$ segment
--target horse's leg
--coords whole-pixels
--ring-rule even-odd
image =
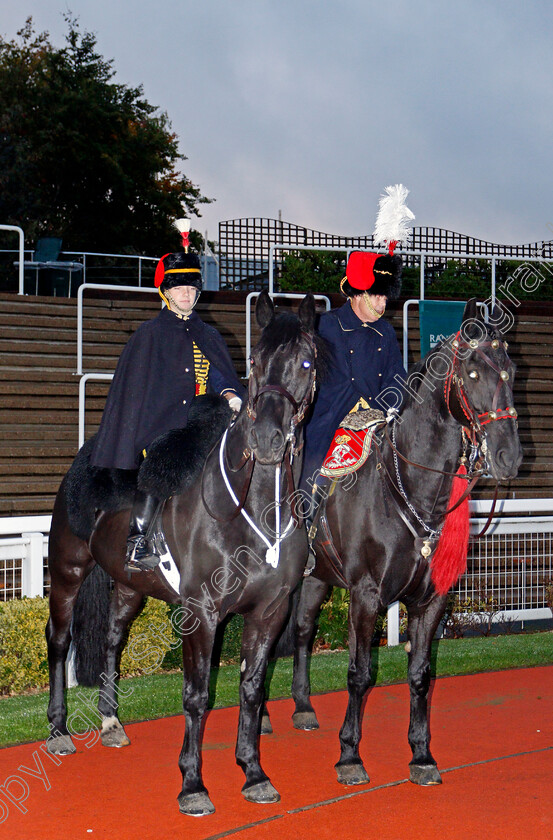
[[[341,756],[335,767],[339,783],[347,785],[369,783],[369,777],[365,770],[359,754],[359,744],[361,736],[361,717],[363,700],[370,685],[371,675],[371,643],[378,610],[378,601],[374,592],[367,589],[361,584],[351,590],[349,614],[349,642],[348,691],[349,697],[345,718],[340,733]]]
[[[292,685],[292,696],[295,702],[295,710],[292,717],[294,728],[304,730],[314,730],[320,728],[315,712],[310,700],[309,657],[316,619],[329,588],[327,584],[309,576],[303,582],[298,609]]]
[[[98,709],[102,718],[101,741],[104,746],[111,747],[124,747],[131,743],[125,731],[118,718],[118,689],[120,658],[121,650],[127,628],[139,612],[143,603],[143,596],[121,583],[116,583],[110,603],[109,625],[106,642],[106,648],[103,678],[104,682],[100,685]]]
[[[218,617],[209,616],[206,612],[202,617],[200,625],[190,634],[184,633],[182,642],[183,662],[183,710],[185,718],[185,735],[179,759],[179,766],[183,779],[182,789],[178,797],[180,812],[192,816],[203,816],[213,813],[215,809],[202,780],[201,763],[201,731],[203,718],[207,708],[211,659]]]
[[[281,628],[286,616],[288,603],[286,597],[270,615],[245,614],[241,653],[240,707],[238,733],[235,753],[237,762],[247,777],[241,792],[248,801],[264,804],[280,801],[280,796],[261,767],[259,753],[259,737],[264,694],[264,683],[267,670],[269,651]]]
[[[408,738],[413,755],[410,765],[410,780],[417,784],[424,785],[441,784],[441,777],[434,759],[430,751],[430,734],[428,716],[428,694],[431,676],[430,656],[432,640],[445,609],[446,597],[437,597],[421,611],[409,610],[408,623],[409,652],[408,657],[408,680],[410,691],[410,720]]]
[[[55,522],[50,536],[49,553],[49,565],[51,579],[49,601],[49,609],[50,613],[45,632],[48,653],[50,696],[47,714],[50,728],[50,734],[47,740],[47,749],[50,753],[63,755],[70,754],[76,751],[67,727],[67,710],[65,700],[66,678],[65,666],[71,640],[71,623],[74,605],[81,585],[86,575],[94,565],[86,543],[76,537],[68,530]]]
[[[264,702],[262,707],[262,711],[260,729],[260,734],[272,734],[273,730],[268,709],[266,703]]]

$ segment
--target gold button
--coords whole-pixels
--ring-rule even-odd
[[[183,400],[183,404],[186,404],[187,401],[185,400]]]

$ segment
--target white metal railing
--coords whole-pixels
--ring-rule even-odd
[[[84,305],[83,296],[88,289],[115,291],[127,291],[158,295],[158,290],[154,288],[131,287],[106,284],[92,284],[84,283],[79,287],[77,295],[77,368],[76,375],[80,375],[79,388],[78,429],[78,442],[79,448],[83,445],[85,438],[85,419],[86,385],[89,380],[104,381],[112,381],[114,373],[90,372],[84,375],[82,370],[83,360],[83,309]]]
[[[62,250],[61,253],[68,256],[78,257],[80,261],[79,270],[82,266],[82,277],[83,283],[87,283],[87,269],[90,269],[90,261],[86,258],[106,258],[114,261],[121,260],[132,263],[136,263],[137,275],[137,286],[132,286],[131,289],[142,288],[142,271],[144,263],[157,263],[160,258],[148,256],[128,254],[119,254],[95,252],[74,251]],[[19,250],[3,249],[1,253],[18,253],[18,294],[24,295],[24,275],[25,267],[31,267],[32,258],[25,266],[25,250],[32,256],[35,249],[24,249],[24,231],[20,227],[9,225],[0,225],[0,230],[11,230],[19,234]]]
[[[77,367],[76,374],[80,376],[83,374],[82,366],[83,352],[83,308],[84,304],[83,299],[84,294],[88,289],[115,291],[133,292],[147,294],[153,294],[158,295],[158,289],[154,288],[123,286],[108,284],[83,283],[78,289],[77,298]]]
[[[143,273],[143,263],[157,263],[160,258],[148,256],[129,254],[119,254],[107,253],[63,250],[59,253],[69,256],[77,257],[80,261],[78,265],[79,272],[82,268],[82,282],[94,284],[97,288],[102,282],[96,283],[92,280],[87,279],[87,272],[100,267],[90,265],[91,261],[89,258],[105,258],[115,261],[135,262],[137,271],[137,286],[132,286],[133,289],[142,287]],[[18,268],[19,275],[18,288],[18,294],[24,295],[24,275],[25,267],[31,267],[34,249],[24,248],[24,231],[19,227],[8,225],[0,225],[0,230],[12,230],[19,233],[20,239],[19,251],[12,249],[1,249],[0,253],[12,254],[19,253]],[[206,290],[215,290],[219,288],[219,258],[213,253],[205,238],[204,252],[199,256],[202,263]],[[209,268],[212,263],[215,268],[215,278],[211,277]],[[25,252],[32,258],[25,264]],[[102,266],[102,269],[109,269],[109,266]]]
[[[431,258],[465,260],[485,260],[491,262],[491,282],[489,304],[492,309],[496,300],[496,269],[498,261],[510,261],[522,263],[548,263],[552,261],[539,257],[507,257],[474,253],[458,253],[414,250],[406,249],[397,252],[402,256],[414,256],[420,258],[420,299],[408,299],[403,305],[403,355],[404,365],[407,369],[408,347],[408,312],[410,306],[417,305],[425,299],[425,276],[426,258]],[[369,249],[354,249],[347,247],[333,247],[288,245],[273,243],[269,249],[269,269],[268,290],[272,296],[274,289],[274,277],[275,255],[277,251],[299,251],[344,252],[347,259],[352,250],[371,250]],[[507,288],[501,286],[499,290],[503,293],[513,302],[512,294],[507,284]],[[478,304],[484,308],[487,318],[489,309],[488,301]],[[248,347],[249,332],[247,325],[247,336],[246,340]]]
[[[44,596],[44,562],[47,555],[47,536],[50,530],[51,515],[40,516],[0,518],[0,601],[18,597]]]
[[[138,265],[138,287],[142,287],[142,268],[143,262],[158,262],[160,258],[147,256],[124,254],[117,254],[94,252],[68,251],[63,250],[64,254],[77,256],[82,260],[83,268],[83,283],[86,283],[87,257],[98,257],[114,259],[122,259],[130,261],[137,261]],[[91,284],[97,286],[101,284]],[[126,287],[116,287],[119,288],[128,288]],[[130,287],[134,289],[135,287]]]
[[[78,446],[80,450],[85,441],[85,409],[86,387],[87,382],[91,380],[102,381],[112,381],[114,374],[96,373],[88,373],[82,375],[79,382],[79,396],[78,419]]]
[[[486,595],[495,599],[500,608],[491,620],[498,622],[505,620],[521,621],[551,618],[551,612],[545,604],[543,584],[553,579],[553,499],[510,500],[500,503],[500,509],[505,513],[516,510],[523,512],[548,511],[548,516],[519,516],[495,517],[489,530],[483,539],[469,544],[469,569],[453,590],[461,601],[471,600],[479,602],[481,581],[486,581]],[[44,569],[51,516],[41,516],[0,518],[0,600],[44,595]],[[399,605],[397,601],[388,608],[388,645],[399,645]],[[490,510],[491,501],[471,502],[471,513],[484,514]],[[481,515],[471,519],[472,534],[480,530],[485,520]]]
[[[425,300],[425,279],[426,259],[479,260],[490,262],[491,268],[490,300],[492,308],[495,302],[497,292],[496,283],[496,271],[498,262],[540,263],[551,263],[552,261],[542,257],[526,257],[494,255],[464,252],[458,253],[449,252],[416,250],[408,249],[398,249],[396,253],[402,257],[420,257],[420,300]],[[273,243],[269,249],[269,293],[274,289],[274,267],[276,251],[300,251],[343,252],[348,256],[353,251],[373,251],[378,249],[341,247],[288,245]],[[509,288],[500,287],[500,290],[509,298]]]
[[[272,243],[269,248],[269,264],[268,287],[269,294],[273,295],[274,289],[274,271],[275,255],[276,251],[308,251],[331,252],[338,253],[343,252],[348,254],[350,249],[343,247],[311,246],[291,245],[287,245],[276,243]]]

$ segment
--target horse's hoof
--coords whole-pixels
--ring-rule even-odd
[[[206,791],[191,793],[181,793],[178,797],[179,809],[181,813],[189,816],[200,817],[207,816],[215,812],[215,808]]]
[[[266,804],[275,803],[280,801],[280,795],[268,779],[267,781],[257,783],[241,790],[245,798],[249,801],[260,804]]]
[[[295,712],[292,716],[293,725],[295,729],[308,731],[312,730],[316,730],[319,728],[319,724],[316,715],[314,711],[305,711],[301,712]]]
[[[261,726],[260,730],[261,734],[273,734],[273,729],[272,724],[269,715],[263,714],[261,721]]]
[[[344,785],[358,785],[370,783],[370,779],[362,764],[347,764],[341,765],[337,764],[335,767],[337,775],[338,782]]]
[[[113,747],[118,748],[127,746],[132,744],[123,727],[117,718],[114,717],[103,720],[102,729],[100,735],[102,745],[106,747]]]
[[[46,742],[47,750],[49,753],[57,755],[67,755],[75,753],[76,749],[69,734],[61,735],[48,738]]]
[[[423,786],[438,785],[442,783],[441,775],[436,765],[410,765],[410,781],[415,784]]]

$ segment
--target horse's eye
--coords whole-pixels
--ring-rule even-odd
[[[479,379],[479,375],[477,371],[475,370],[473,370],[469,372],[469,377],[472,379],[477,380]]]
[[[311,367],[311,362],[307,360],[304,360],[302,364],[303,368],[307,369]]]

